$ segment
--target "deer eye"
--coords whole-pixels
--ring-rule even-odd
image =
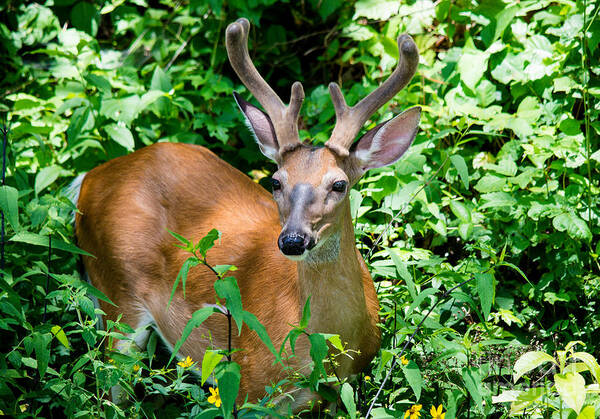
[[[338,181],[332,184],[332,191],[339,192],[343,192],[346,190],[347,182],[345,181]]]
[[[273,191],[280,190],[281,188],[281,184],[279,180],[272,178],[271,181]]]

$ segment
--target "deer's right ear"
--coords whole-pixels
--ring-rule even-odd
[[[237,104],[244,115],[248,127],[253,134],[256,141],[262,153],[270,159],[277,162],[279,157],[279,146],[277,141],[273,124],[268,115],[257,107],[246,101],[238,94],[235,91],[233,94]]]

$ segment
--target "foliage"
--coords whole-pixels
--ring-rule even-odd
[[[599,382],[600,366],[595,358],[587,352],[575,351],[575,347],[583,342],[574,341],[568,343],[564,350],[558,351],[555,358],[545,352],[533,351],[523,354],[516,362],[514,368],[514,381],[518,380],[523,375],[547,363],[551,364],[551,370],[559,370],[553,376],[553,386],[545,382],[543,387],[532,387],[525,391],[508,390],[498,397],[498,401],[512,401],[511,408],[511,414],[518,414],[529,413],[532,417],[541,416],[549,408],[568,418],[574,413],[579,418],[594,418],[600,404],[600,389]],[[588,372],[592,380],[592,384],[587,385],[582,372]]]
[[[103,344],[134,330],[118,322],[98,331],[93,298],[107,298],[78,278],[78,254],[70,222],[73,210],[66,189],[73,177],[105,161],[160,140],[203,144],[259,182],[274,170],[272,164],[263,160],[230,95],[235,90],[250,98],[227,64],[222,35],[226,24],[244,15],[253,22],[250,47],[257,66],[284,98],[292,82],[301,79],[308,94],[302,114],[301,135],[317,144],[327,140],[335,119],[326,86],[332,79],[341,85],[350,104],[378,85],[392,70],[398,57],[395,38],[406,31],[413,36],[423,56],[414,80],[366,124],[365,130],[416,103],[423,107],[420,135],[405,157],[393,167],[370,171],[350,193],[358,244],[373,274],[381,304],[382,348],[371,369],[354,383],[339,383],[340,402],[349,416],[402,417],[416,405],[446,417],[506,417],[518,411],[495,397],[510,390],[533,395],[528,412],[550,417],[568,406],[593,417],[600,413],[594,394],[587,395],[585,407],[570,402],[564,388],[587,380],[597,384],[597,374],[585,372],[568,341],[584,341],[591,360],[600,358],[596,343],[600,320],[600,212],[598,135],[600,131],[600,22],[595,1],[423,0],[403,2],[379,0],[231,1],[57,0],[45,3],[10,0],[0,5],[0,56],[4,65],[0,79],[0,114],[9,127],[6,182],[0,190],[0,204],[6,224],[5,263],[0,284],[0,411],[10,416],[194,416],[224,408],[228,395],[220,388],[219,394],[199,386],[190,373],[194,366],[171,365],[152,335],[147,350],[103,356]],[[550,382],[531,369],[527,381],[546,384],[532,391],[511,380],[513,365],[521,377],[524,352],[559,363],[558,375]],[[133,403],[123,408],[110,403],[105,396],[118,381]],[[216,350],[206,362],[212,364],[230,365]],[[204,259],[200,251],[187,267]]]

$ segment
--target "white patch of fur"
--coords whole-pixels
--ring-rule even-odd
[[[83,180],[87,173],[84,173],[77,176],[65,190],[65,194],[74,205],[77,206],[78,201]]]
[[[307,252],[306,261],[307,263],[316,264],[324,262],[331,262],[339,259],[341,234],[337,231],[336,233],[318,242],[314,248]]]

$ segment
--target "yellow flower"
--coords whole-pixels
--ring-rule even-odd
[[[411,419],[417,419],[420,415],[420,411],[422,407],[422,405],[418,404],[420,405],[413,405],[410,409],[406,410],[404,417],[404,419],[408,418]]]
[[[431,407],[430,414],[431,414],[433,419],[444,419],[445,417],[445,413],[446,412],[442,413],[443,406],[440,404],[437,409],[433,406]]]
[[[211,394],[212,395],[208,397],[208,402],[215,405],[217,408],[221,406],[221,399],[220,397],[218,388],[209,387],[209,390]]]
[[[194,362],[193,361],[191,357],[187,356],[184,360],[177,363],[177,365],[182,367],[184,368],[188,368],[192,366]]]
[[[367,375],[364,377],[365,382],[366,381],[370,381],[371,379],[371,377]]]
[[[136,373],[139,371],[140,367],[138,364],[135,364],[133,367],[133,372]]]
[[[409,362],[403,354],[400,359],[403,366],[404,365],[408,365]]]

